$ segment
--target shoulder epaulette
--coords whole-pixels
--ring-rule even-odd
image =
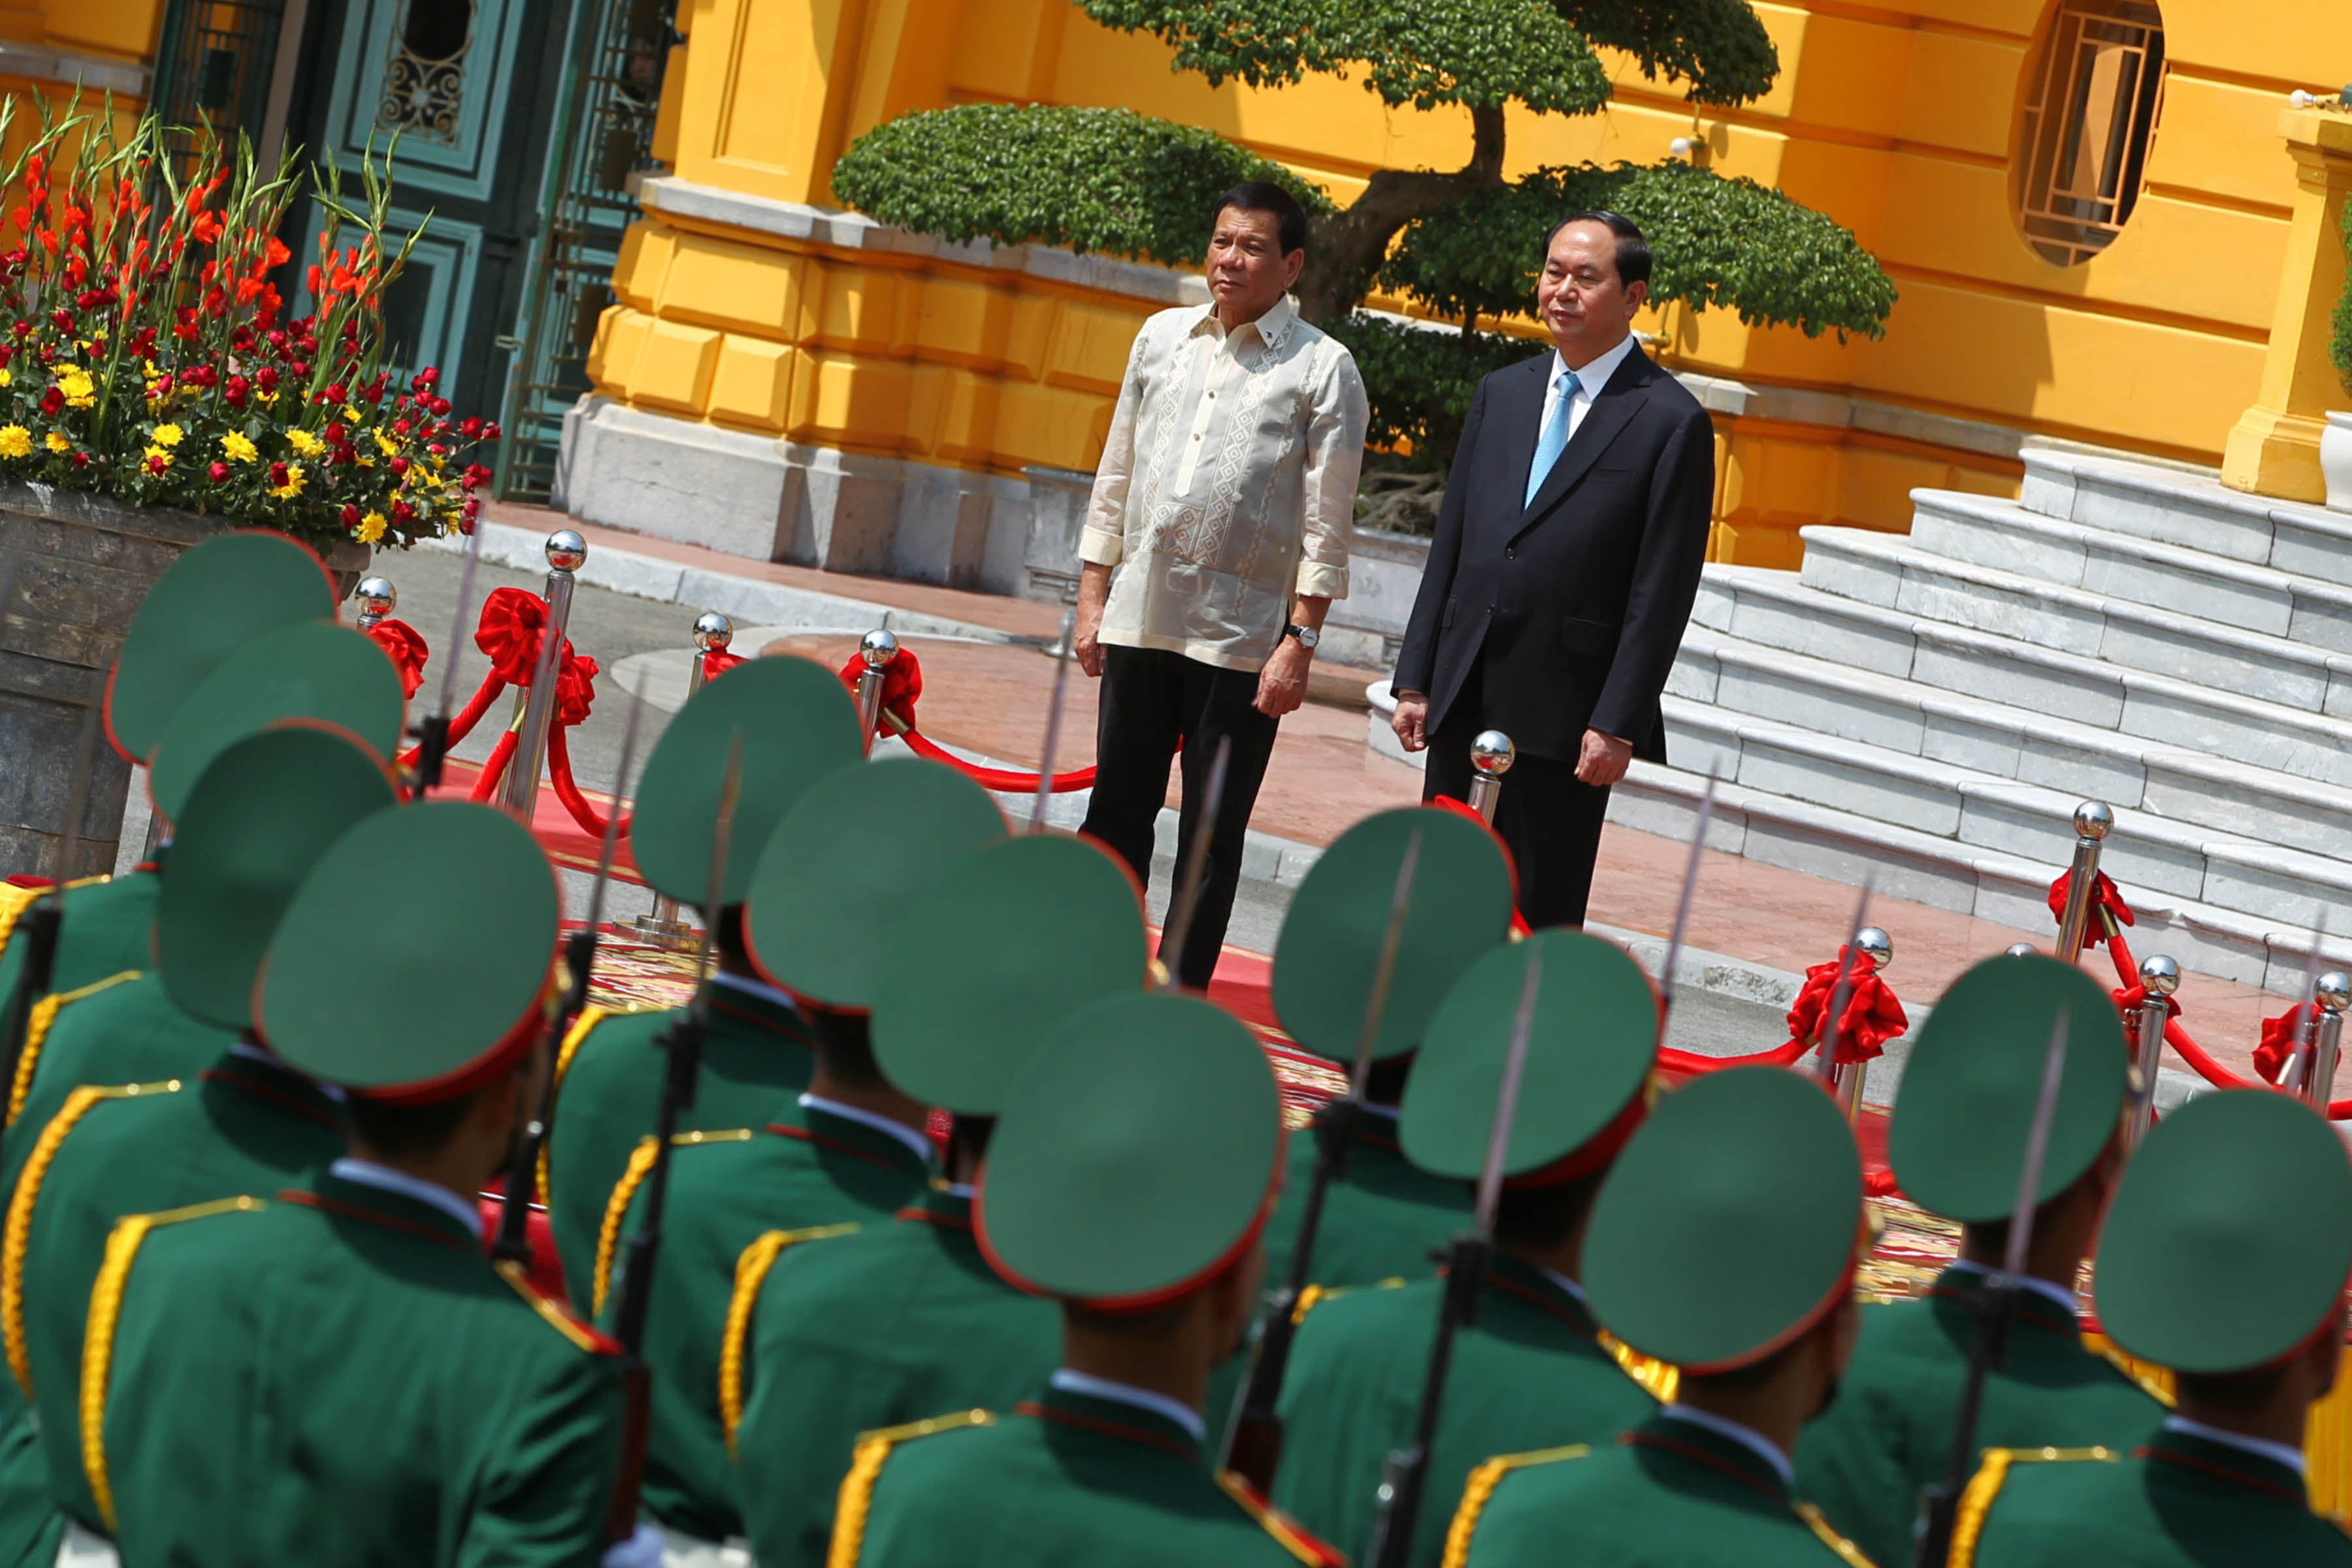
[[[52,889],[53,884],[27,887],[7,882],[0,882],[0,949],[5,947],[23,912]],[[110,873],[68,881],[67,890],[103,884],[111,880]]]
[[[2023,1463],[2101,1461],[2116,1462],[2121,1457],[2117,1451],[2102,1447],[2066,1448],[2049,1447],[2035,1448],[1986,1448],[1979,1468],[1964,1490],[1957,1506],[1950,1550],[1948,1558],[1948,1568],[1972,1568],[1975,1552],[1988,1512],[2000,1493],[2010,1468]]]
[[[147,1235],[156,1227],[231,1213],[259,1212],[268,1206],[263,1199],[236,1196],[153,1214],[125,1216],[116,1224],[107,1241],[100,1270],[93,1284],[86,1328],[79,1404],[83,1466],[103,1524],[110,1534],[118,1530],[103,1443],[104,1420],[114,1339],[122,1299],[135,1258]]]
[[[1797,1500],[1792,1505],[1795,1512],[1820,1541],[1849,1568],[1878,1568],[1851,1540],[1833,1528],[1817,1507],[1808,1501]]]
[[[1588,1457],[1591,1445],[1580,1444],[1490,1458],[1474,1468],[1466,1479],[1462,1499],[1447,1531],[1440,1568],[1463,1568],[1468,1560],[1473,1538],[1483,1511],[1503,1478],[1519,1468]]]
[[[1229,1471],[1217,1471],[1214,1476],[1220,1488],[1242,1508],[1262,1528],[1298,1561],[1311,1568],[1348,1568],[1346,1555],[1310,1533],[1288,1516],[1274,1507],[1240,1476]]]
[[[1597,1343],[1627,1374],[1661,1404],[1673,1403],[1679,1386],[1679,1370],[1675,1366],[1633,1350],[1604,1329],[1598,1333]]]
[[[28,1248],[32,1219],[40,1189],[60,1146],[90,1108],[104,1101],[177,1092],[183,1085],[177,1079],[159,1082],[112,1087],[80,1086],[70,1094],[61,1110],[44,1128],[25,1163],[6,1212],[5,1231],[0,1231],[0,1342],[4,1342],[7,1364],[28,1400],[33,1396],[24,1320],[24,1265]]]
[[[600,1230],[592,1279],[592,1312],[601,1316],[605,1304],[625,1213],[636,1191],[653,1167],[658,1140],[648,1133],[633,1151],[624,1173],[608,1199]],[[713,1131],[692,1131],[674,1134],[672,1148],[683,1148],[713,1143],[750,1142],[754,1135],[750,1128]]]
[[[856,1568],[875,1484],[892,1449],[898,1444],[942,1432],[995,1424],[996,1416],[987,1410],[976,1408],[909,1424],[868,1431],[858,1436],[850,1467],[838,1489],[832,1542],[826,1561],[828,1568]]]
[[[1303,1324],[1309,1313],[1320,1305],[1370,1290],[1389,1290],[1402,1288],[1411,1282],[1400,1275],[1362,1285],[1328,1287],[1311,1283],[1302,1290],[1291,1315],[1294,1328]]]
[[[855,1234],[861,1226],[851,1222],[785,1231],[770,1231],[756,1238],[739,1258],[722,1337],[718,1391],[722,1425],[730,1457],[736,1455],[737,1435],[744,1406],[743,1366],[749,1329],[765,1279],[782,1251],[796,1244]]]
[[[497,1260],[494,1270],[551,1326],[577,1348],[591,1354],[617,1355],[623,1351],[619,1343],[572,1316],[567,1309],[545,1296],[533,1285],[524,1266],[515,1259],[508,1258]]]
[[[2142,1391],[2168,1409],[2174,1408],[2176,1401],[2172,1374],[2168,1369],[2137,1360],[2121,1350],[2103,1335],[2085,1334],[2084,1341],[2095,1352]]]
[[[552,1068],[552,1076],[548,1093],[548,1121],[551,1124],[558,1096],[569,1068],[583,1043],[600,1023],[612,1015],[611,1010],[592,1005],[583,1007],[562,1039]],[[541,1137],[538,1150],[536,1175],[539,1203],[543,1206],[551,1206],[549,1138]]]
[[[10,1089],[5,1121],[0,1121],[0,1126],[12,1125],[22,1110],[35,1076],[45,1040],[59,1012],[65,1007],[121,984],[139,978],[140,971],[125,971],[68,992],[48,994],[35,1003],[29,1012],[19,1058]]]

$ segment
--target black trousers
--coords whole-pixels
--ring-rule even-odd
[[[1509,852],[1517,872],[1519,910],[1532,927],[1583,925],[1610,792],[1609,787],[1586,785],[1575,777],[1576,760],[1530,756],[1522,752],[1504,776],[1494,826]],[[1423,799],[1444,795],[1466,801],[1474,773],[1469,756],[1472,741],[1480,731],[1482,662],[1469,672],[1464,688],[1430,739]]]
[[[1171,651],[1106,645],[1098,709],[1097,777],[1082,831],[1096,837],[1127,862],[1142,886],[1149,888],[1157,815],[1164,804],[1171,762],[1181,740],[1182,785],[1176,862],[1180,877],[1202,823],[1210,773],[1222,739],[1233,744],[1199,899],[1181,954],[1160,953],[1183,985],[1204,989],[1216,966],[1241,873],[1246,830],[1280,722],[1255,709],[1259,672],[1221,668]]]

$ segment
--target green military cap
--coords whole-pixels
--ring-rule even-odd
[[[283,534],[258,530],[221,533],[186,551],[153,582],[131,621],[108,686],[105,714],[109,735],[118,751],[132,762],[145,763],[176,710],[223,660],[257,637],[289,624],[333,619],[337,598],[331,579],[315,552]]]
[[[553,872],[530,834],[502,811],[469,803],[437,801],[373,814],[340,837],[298,890],[281,921],[266,962],[256,1020],[266,1043],[291,1066],[321,1079],[394,1103],[429,1103],[468,1092],[510,1067],[541,1034],[558,931],[558,901]]]
[[[1616,1161],[1594,1205],[1581,1254],[1582,1280],[1597,1321],[1634,1350],[1696,1373],[1727,1371],[1759,1361],[1804,1332],[1847,1292],[1864,1237],[1863,1173],[1854,1138],[1840,1110],[1812,1078],[1779,1068],[1751,1067],[1712,1071],[1664,1096]]]
[[[191,789],[177,821],[171,875],[161,884],[155,928],[156,961],[163,986],[180,1010],[223,1028],[242,1031],[252,1026],[254,981],[282,913],[300,885],[340,837],[359,820],[395,803],[396,792],[384,763],[333,731],[297,721],[236,741],[219,752]]]
[[[772,832],[743,895],[745,943],[757,967],[773,984],[827,1008],[862,1012],[874,1006],[884,957],[912,902],[966,857],[1006,834],[1003,816],[987,791],[950,766],[918,758],[900,757],[872,762],[853,761],[809,784]]]
[[[349,739],[383,757],[391,754],[399,743],[405,699],[398,672],[374,639],[330,620],[285,626],[256,638],[223,660],[177,709],[153,747],[149,788],[156,811],[176,824],[194,784],[223,749],[268,725],[286,720],[313,721],[341,729]]]
[[[2352,1272],[2352,1166],[2341,1139],[2318,1111],[2283,1093],[2250,1089],[2202,1095],[2171,1113],[2151,1131],[2128,1166],[2103,1223],[2095,1271],[2095,1302],[2104,1331],[2130,1354],[2179,1371],[2220,1373],[2261,1368],[2301,1350],[2333,1317]]]
[[[1354,1060],[1385,939],[1402,861],[1416,837],[1421,845],[1391,978],[1372,1054],[1376,1060],[1414,1050],[1440,1001],[1472,962],[1501,942],[1508,931],[1515,897],[1509,863],[1497,840],[1483,826],[1450,811],[1417,806],[1384,811],[1353,825],[1318,858],[1293,898],[1277,942],[1273,965],[1272,1001],[1282,1026],[1300,1047],[1331,1060]]]
[[[1402,1107],[1399,1142],[1408,1160],[1433,1174],[1472,1179],[1482,1173],[1528,964],[1539,952],[1542,964],[1525,1065],[1504,1166],[1505,1175],[1558,1181],[1581,1174],[1612,1152],[1641,1114],[1655,1058],[1659,1015],[1655,990],[1640,967],[1621,948],[1580,931],[1547,928],[1521,942],[1495,945],[1454,983],[1431,1017]]]
[[[755,868],[771,833],[801,795],[819,778],[864,755],[857,710],[837,675],[809,659],[776,657],[751,659],[702,686],[666,728],[644,768],[629,831],[631,852],[641,873],[656,891],[698,907],[709,894],[714,826],[731,749],[740,735],[742,768],[721,892],[722,906],[743,902]]]
[[[2076,966],[2041,955],[2001,956],[1978,963],[1953,983],[1917,1033],[1886,1132],[1888,1161],[1905,1194],[1928,1211],[1962,1223],[1987,1223],[2011,1217],[2054,1025],[2062,1009],[2068,1018],[2065,1059],[2036,1203],[2048,1201],[2087,1171],[2116,1131],[2126,1089],[2127,1049],[2116,1009],[2105,988]]]
[[[1283,1152],[1279,1094],[1266,1056],[1248,1029],[1228,1013],[1197,997],[1159,992],[1102,999],[1066,1016],[1015,1081],[1002,1107],[974,1215],[982,1247],[998,1271],[1024,1289],[1110,1308],[1146,1306],[1175,1299],[1206,1281],[1245,1253],[1269,1213]]]
[[[905,1094],[964,1116],[994,1116],[1019,1073],[1065,1016],[1099,999],[1139,992],[1148,968],[1147,935],[1140,896],[1128,868],[1092,841],[1053,834],[1005,839],[966,857],[910,905],[881,960],[870,1025],[873,1050],[884,1075]]]

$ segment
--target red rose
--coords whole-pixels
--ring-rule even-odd
[[[395,523],[404,525],[415,519],[415,510],[412,505],[404,500],[394,500],[390,506],[391,520]]]
[[[265,365],[259,368],[255,374],[254,384],[265,395],[275,393],[279,384],[279,374],[274,367]]]
[[[71,455],[71,461],[76,469],[83,469],[89,467],[91,459],[89,453],[76,449]]]
[[[289,482],[289,475],[288,465],[283,462],[273,462],[268,468],[268,478],[270,485],[274,488],[281,488]]]
[[[355,505],[346,504],[339,510],[339,518],[346,528],[355,528],[362,522],[362,513]]]
[[[348,445],[349,435],[345,426],[341,422],[331,422],[322,432],[324,438],[331,445],[340,446]]]
[[[495,441],[500,438],[501,431],[498,424],[492,422],[485,425],[482,434],[482,438],[487,441]]]
[[[333,403],[340,404],[347,400],[346,387],[341,383],[334,382],[327,384],[323,390],[323,395],[326,399]]]
[[[60,389],[52,386],[45,393],[39,406],[45,415],[54,416],[63,410],[65,403],[64,395]]]
[[[459,430],[463,437],[468,440],[478,439],[482,434],[483,421],[476,416],[468,416],[460,423]]]
[[[229,478],[230,472],[228,465],[223,461],[215,460],[210,464],[207,470],[208,478],[215,483],[224,482]]]
[[[394,421],[392,428],[396,435],[406,436],[410,434],[413,428],[409,421],[402,419]]]
[[[436,417],[445,417],[452,411],[452,405],[447,399],[436,396],[432,401],[431,407]]]
[[[404,457],[395,456],[389,458],[388,467],[395,476],[404,476],[411,467],[410,460]]]
[[[52,311],[51,321],[60,331],[70,333],[74,329],[75,320],[71,313],[62,309]]]

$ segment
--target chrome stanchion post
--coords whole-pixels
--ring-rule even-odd
[[[1475,772],[1466,803],[1490,827],[1496,817],[1503,775],[1512,767],[1516,754],[1515,744],[1509,736],[1499,731],[1489,730],[1475,735],[1471,747],[1471,762]]]
[[[2103,841],[2113,827],[2113,811],[2103,802],[2089,800],[2079,804],[2073,816],[2077,837],[2070,869],[2069,896],[2063,910],[2054,956],[2068,963],[2077,963],[2086,937]]]
[[[656,894],[651,913],[625,921],[626,930],[651,944],[676,951],[692,951],[699,942],[696,928],[681,920],[679,901],[666,895]],[[696,650],[689,662],[685,700],[690,701],[707,681],[707,656],[713,650],[724,651],[730,646],[734,632],[730,618],[718,612],[706,612],[697,618],[692,631]],[[625,787],[626,780],[615,780],[615,795]]]
[[[2304,1099],[2325,1114],[2332,1098],[2333,1081],[2338,1066],[2343,1013],[2352,1002],[2352,978],[2342,972],[2331,971],[2319,976],[2314,985],[2314,1012],[2307,1025],[2309,1044],[2305,1055],[2307,1066],[2300,1088]]]
[[[371,630],[396,609],[398,597],[395,586],[389,579],[380,576],[371,576],[360,581],[354,595],[358,612],[356,621],[357,629],[363,632]]]
[[[1851,1122],[1857,1119],[1868,1074],[1868,1061],[1838,1062],[1830,1056],[1832,1033],[1826,1015],[1816,1042],[1822,1055],[1819,1065],[1821,1078]],[[1856,931],[1852,942],[1855,952],[1849,978],[1849,987],[1867,975],[1882,972],[1893,963],[1894,950],[1890,935],[1882,928],[1868,926]],[[1840,999],[1833,992],[1831,1001],[1833,1006]]]
[[[859,649],[866,667],[859,674],[856,694],[866,751],[870,754],[879,718],[887,668],[898,652],[898,642],[893,634],[880,627],[864,635]]]
[[[2041,951],[2033,943],[2021,942],[2009,945],[2004,951],[2004,955],[2011,957],[2036,956]]]
[[[565,528],[549,535],[544,548],[549,565],[544,595],[546,608],[539,669],[544,673],[519,695],[513,724],[519,732],[502,791],[503,804],[527,825],[532,820],[560,673],[561,650],[566,633],[577,569],[585,562],[586,542],[575,531]]]
[[[693,638],[697,651],[690,661],[686,697],[689,701],[708,679],[706,665],[708,654],[714,650],[724,652],[730,647],[734,633],[731,619],[719,612],[706,612],[696,619],[693,630]]]
[[[2155,1094],[2170,1011],[2169,999],[2179,984],[2180,972],[2178,963],[2168,956],[2153,955],[2143,961],[2138,971],[2145,994],[2136,1021],[2135,1053],[2130,1086],[2131,1097],[2126,1131],[2126,1150],[2134,1150],[2147,1133],[2152,1122]]]

